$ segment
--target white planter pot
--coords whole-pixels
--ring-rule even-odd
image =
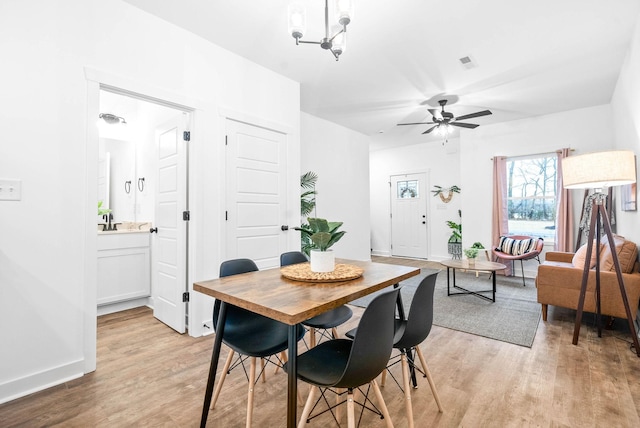
[[[310,256],[310,267],[312,272],[330,272],[334,271],[335,267],[335,256],[332,250],[327,251],[311,250]]]

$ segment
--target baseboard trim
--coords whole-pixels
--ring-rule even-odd
[[[80,359],[69,363],[0,384],[0,404],[52,387],[83,376],[84,374],[84,359]]]

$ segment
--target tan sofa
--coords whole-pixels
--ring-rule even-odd
[[[542,317],[546,322],[548,305],[577,309],[583,274],[584,258],[586,251],[586,246],[582,246],[576,253],[556,252],[548,252],[543,263],[539,267],[536,279],[537,295],[537,300],[542,306]],[[605,242],[602,246],[600,262],[601,268],[601,314],[626,319],[627,317],[613,264],[611,250],[605,236]],[[631,311],[632,317],[635,320],[640,298],[640,276],[638,259],[638,252],[636,244],[619,236],[614,236],[616,251],[621,264],[623,280]],[[584,306],[584,311],[596,313],[595,299],[595,268],[589,274]],[[595,247],[590,265],[595,267]]]

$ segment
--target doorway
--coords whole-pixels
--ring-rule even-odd
[[[427,237],[428,233],[427,204],[427,182],[426,173],[394,175],[390,176],[391,222],[391,256],[427,259],[428,255]]]
[[[100,315],[141,306],[153,307],[155,317],[181,334],[187,329],[187,303],[183,296],[188,290],[187,274],[188,256],[188,219],[183,216],[188,210],[188,144],[186,130],[190,128],[190,112],[141,95],[102,87],[99,94],[98,202],[103,213],[97,223],[108,224],[108,230],[98,232],[98,314]],[[106,246],[110,241],[114,241],[113,246]]]

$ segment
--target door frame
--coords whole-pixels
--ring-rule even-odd
[[[95,124],[99,114],[99,104],[100,90],[104,89],[127,96],[131,96],[188,112],[191,116],[192,132],[191,144],[188,145],[188,156],[193,158],[195,142],[201,141],[193,130],[200,130],[204,136],[205,123],[203,103],[195,99],[152,86],[140,81],[125,78],[89,67],[84,67],[84,71],[87,88],[87,103],[85,128],[86,132],[85,181],[85,197],[87,201],[85,216],[84,235],[84,273],[83,302],[84,306],[83,329],[84,374],[95,371],[97,356],[97,238],[95,216],[91,201],[97,201],[98,148],[99,134]],[[197,220],[193,219],[188,230],[188,254],[195,255]],[[190,257],[187,267],[187,284],[191,292],[195,268],[195,257]],[[187,181],[189,188],[198,174],[193,163],[188,170]],[[191,191],[188,196],[188,205],[192,211],[198,207]],[[187,310],[191,322],[193,313],[192,308],[194,299],[190,299]],[[202,326],[197,330],[188,329],[191,336],[202,334]]]

